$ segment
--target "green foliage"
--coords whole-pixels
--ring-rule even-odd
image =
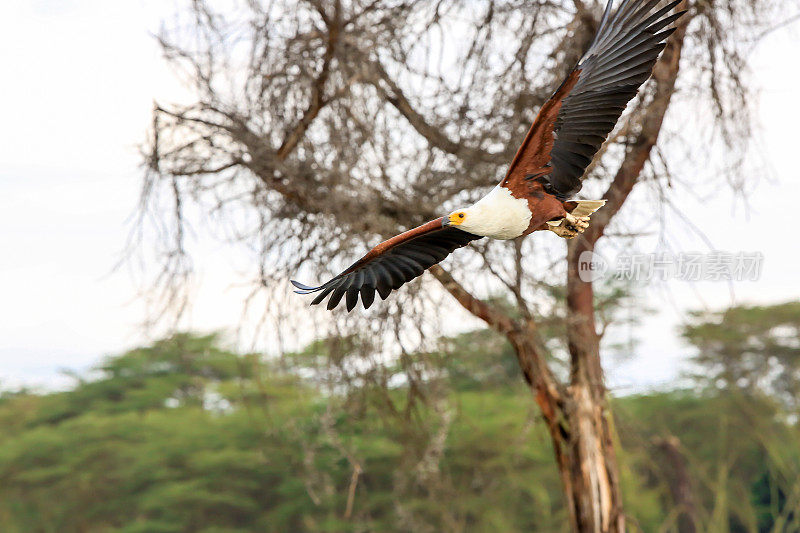
[[[779,407],[773,402],[745,397],[735,391],[698,396],[688,390],[619,399],[613,403],[619,424],[618,428],[626,454],[625,461],[645,482],[645,487],[656,492],[664,507],[669,509],[673,503],[668,489],[672,479],[674,466],[658,444],[665,437],[674,438],[686,462],[697,509],[698,531],[793,531],[800,527],[800,451],[800,427],[786,424]],[[794,494],[794,501],[788,501],[786,494]]]
[[[435,354],[435,366],[445,371],[451,386],[459,390],[492,390],[512,388],[520,392],[524,389],[515,353],[506,339],[485,329],[461,334],[449,339],[444,339],[441,351]]]
[[[105,361],[68,391],[43,394],[23,392],[0,397],[0,521],[3,531],[332,531],[563,531],[567,520],[549,437],[517,369],[512,351],[501,338],[485,330],[444,339],[440,352],[406,355],[382,365],[366,366],[362,339],[326,339],[274,362],[224,350],[216,336],[177,335]],[[782,402],[711,389],[705,395],[683,390],[614,400],[626,507],[633,531],[676,531],[683,516],[671,490],[676,474],[659,443],[671,437],[686,463],[697,508],[693,516],[699,531],[794,531],[800,528],[800,430],[789,423]]]
[[[247,378],[252,376],[252,356],[238,357],[217,347],[217,335],[197,336],[179,334],[146,347],[136,349],[117,357],[109,358],[95,369],[90,380],[79,380],[78,386],[67,392],[46,396],[33,423],[44,422],[54,423],[72,418],[88,411],[107,414],[134,411],[142,412],[167,406],[189,406],[204,407],[211,399],[212,386],[239,377]]]
[[[271,504],[289,498],[305,498],[302,489],[291,485],[299,460],[292,448],[296,445],[280,426],[265,432],[265,412],[255,415],[246,406],[248,394],[225,398],[224,390],[243,390],[231,383],[252,375],[254,358],[237,356],[218,347],[214,336],[199,337],[179,335],[145,348],[135,350],[101,364],[91,381],[81,381],[70,391],[40,396],[25,394],[8,397],[0,407],[0,420],[12,421],[15,414],[25,418],[4,426],[0,456],[1,500],[0,519],[22,531],[120,530],[129,531],[269,530]],[[269,418],[314,412],[296,381],[292,388],[279,388],[280,378],[272,386],[286,394],[271,396],[268,388],[261,391],[270,397]]]
[[[703,383],[713,387],[736,388],[746,394],[764,394],[776,397],[796,411],[800,411],[800,309],[800,302],[791,302],[785,304],[766,307],[734,307],[720,313],[698,313],[694,315],[695,323],[684,327],[683,336],[699,350],[694,361],[704,369],[696,378]]]

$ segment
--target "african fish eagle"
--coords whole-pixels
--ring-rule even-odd
[[[360,295],[364,308],[372,306],[376,291],[382,299],[442,260],[455,250],[483,237],[506,240],[519,238],[538,230],[549,230],[569,240],[588,228],[590,215],[604,205],[605,201],[569,201],[581,188],[583,175],[630,101],[650,75],[667,38],[676,30],[670,27],[685,11],[669,14],[681,1],[676,0],[656,11],[659,0],[625,0],[612,15],[613,0],[609,0],[597,32],[586,53],[552,96],[541,108],[501,183],[476,203],[393,237],[378,245],[340,274],[316,288],[292,280],[298,294],[319,293],[311,303],[316,306],[329,296],[327,310],[335,308],[344,296],[348,312],[355,308]]]

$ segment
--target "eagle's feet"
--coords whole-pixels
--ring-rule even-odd
[[[580,217],[576,217],[569,213],[567,213],[565,218],[561,219],[560,221],[548,222],[548,229],[549,229],[561,237],[567,239],[571,239],[582,233],[589,227],[590,216]]]

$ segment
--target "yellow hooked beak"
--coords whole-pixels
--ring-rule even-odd
[[[444,218],[443,222],[443,226],[456,225],[460,225],[466,219],[466,215],[463,211],[455,212]]]

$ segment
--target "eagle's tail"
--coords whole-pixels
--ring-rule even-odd
[[[576,217],[588,217],[594,213],[606,204],[607,200],[586,200],[582,201],[576,201],[566,202],[565,206],[570,214]],[[571,204],[575,204],[575,207],[570,210]]]

